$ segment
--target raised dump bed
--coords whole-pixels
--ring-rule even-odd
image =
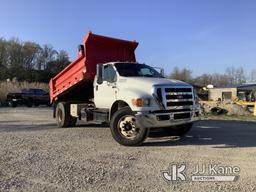
[[[85,37],[82,45],[79,46],[79,53],[77,59],[70,64],[66,68],[53,78],[51,79],[49,84],[50,88],[50,97],[51,103],[58,100],[65,101],[84,101],[89,99],[93,97],[93,82],[96,72],[96,65],[100,63],[115,62],[115,61],[128,62],[135,62],[136,60],[134,51],[138,45],[138,43],[134,41],[129,41],[107,37],[94,34],[89,32]]]

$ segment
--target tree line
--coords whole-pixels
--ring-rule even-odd
[[[20,81],[39,82],[49,82],[50,78],[56,75],[60,71],[64,68],[70,63],[68,53],[63,50],[56,51],[51,44],[40,45],[37,43],[29,41],[22,41],[17,38],[14,38],[7,40],[3,38],[0,38],[0,80],[12,79],[14,78]]]
[[[70,63],[68,53],[64,50],[55,50],[52,45],[49,44],[41,45],[37,43],[29,41],[22,41],[17,38],[14,38],[7,40],[3,38],[0,38],[0,80],[12,79],[14,78],[19,81],[38,82],[49,82],[50,78],[54,76],[67,66]],[[206,73],[196,77],[192,77],[192,71],[186,68],[174,67],[168,78],[180,80],[190,83],[194,85],[205,86],[211,84],[215,86],[221,86],[236,85],[240,84],[245,83],[247,78],[250,81],[256,81],[256,69],[251,71],[250,77],[246,77],[243,67],[236,68],[234,67],[228,67],[223,74],[218,73],[210,74]]]
[[[213,85],[217,87],[221,87],[233,85],[238,85],[242,84],[246,82],[246,80],[253,82],[256,81],[256,69],[251,71],[250,75],[248,76],[246,75],[243,67],[237,67],[239,68],[232,67],[228,67],[223,74],[219,73],[214,73],[212,74],[206,73],[199,76],[195,77],[192,76],[192,71],[186,68],[184,68],[174,67],[174,68],[168,77],[170,78],[179,80],[187,82],[194,85],[202,86]]]

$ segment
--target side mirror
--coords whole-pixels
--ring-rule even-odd
[[[103,82],[103,72],[102,74],[103,70],[103,65],[102,64],[98,64],[97,67],[97,75],[96,73],[97,82],[98,84],[102,84]]]
[[[160,70],[160,74],[164,77],[164,69],[162,67]]]
[[[159,67],[153,67],[156,71],[157,69],[157,72],[161,74],[161,75],[163,78],[165,74],[164,73],[164,69]]]

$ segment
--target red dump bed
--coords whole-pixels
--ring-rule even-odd
[[[129,41],[117,39],[112,38],[93,34],[90,31],[85,37],[83,42],[84,50],[80,52],[76,60],[74,61],[58,74],[50,80],[50,96],[51,102],[55,101],[60,96],[65,93],[70,92],[69,95],[72,95],[72,87],[82,84],[87,81],[93,81],[96,73],[96,65],[100,63],[112,62],[117,61],[121,61],[135,62],[136,60],[134,51],[138,45],[138,43],[134,41]],[[87,91],[85,90],[81,90],[82,92]]]

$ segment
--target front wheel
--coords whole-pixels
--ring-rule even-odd
[[[15,108],[13,107],[17,107],[17,102],[13,101],[10,101],[9,104],[9,106]]]
[[[148,135],[149,130],[146,128],[139,127],[137,123],[136,124],[136,119],[134,114],[129,107],[125,107],[115,112],[112,118],[111,119],[110,126],[112,135],[115,140],[120,144],[126,146],[136,146],[142,144]]]
[[[166,127],[165,130],[169,135],[174,136],[180,136],[184,135],[188,132],[189,132],[193,125],[193,123],[186,123],[188,124],[184,124],[170,127]]]

